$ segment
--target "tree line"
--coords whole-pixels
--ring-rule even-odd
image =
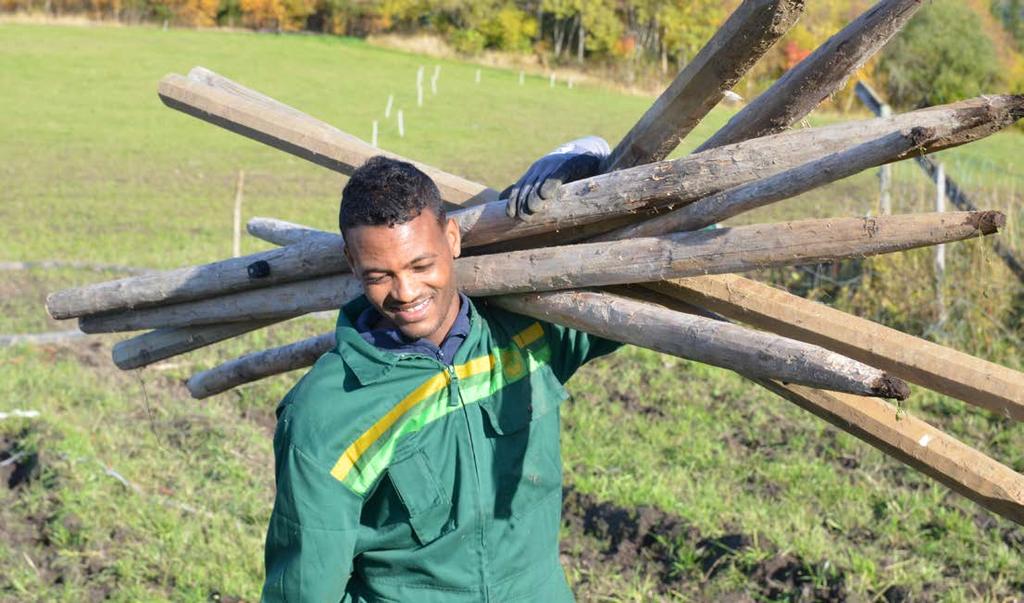
[[[542,64],[599,68],[629,82],[645,74],[666,77],[684,67],[736,7],[741,0],[0,0],[0,11],[43,12],[54,16],[79,15],[131,23],[160,22],[192,27],[230,26],[277,32],[307,31],[363,37],[376,34],[430,33],[443,39],[460,54],[473,55],[492,50],[536,55]],[[1024,65],[1019,50],[1024,42],[1024,0],[933,0],[864,72],[900,108],[947,102],[986,91],[1024,90]],[[817,0],[808,3],[802,19],[747,77],[746,88],[760,89],[800,61],[831,35],[872,5],[876,0]]]

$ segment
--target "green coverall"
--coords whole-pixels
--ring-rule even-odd
[[[275,441],[277,495],[266,541],[266,580],[262,597],[269,601],[546,601],[569,601],[573,598],[559,561],[558,537],[561,511],[560,403],[568,396],[562,385],[584,362],[618,348],[619,344],[477,303],[470,306],[470,333],[449,366],[421,354],[394,354],[375,347],[361,337],[352,324],[370,302],[361,297],[342,308],[336,331],[337,347],[325,354],[280,403]]]

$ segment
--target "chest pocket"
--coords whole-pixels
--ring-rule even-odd
[[[449,496],[442,489],[435,473],[431,468],[422,450],[417,450],[409,456],[397,461],[393,461],[388,469],[390,480],[409,515],[409,521],[418,542],[422,545],[426,545],[454,529],[455,523],[452,517],[452,503]]]
[[[494,517],[505,519],[520,519],[561,491],[562,479],[560,448],[560,425],[558,410],[562,401],[568,397],[564,388],[547,366],[542,366],[501,389],[479,404],[486,415],[485,430],[493,455],[492,475],[495,489]]]

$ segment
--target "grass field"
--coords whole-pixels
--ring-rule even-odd
[[[158,78],[202,64],[368,140],[373,119],[381,120],[380,143],[386,148],[502,189],[538,155],[575,136],[594,132],[616,142],[652,101],[595,87],[550,88],[545,80],[483,67],[481,85],[474,84],[475,65],[428,59],[338,38],[196,31],[0,24],[0,262],[54,260],[167,268],[229,256],[236,171],[246,170],[244,216],[267,215],[333,229],[342,177],[162,107],[155,93]],[[629,348],[583,369],[572,382],[563,438],[567,485],[564,560],[580,600],[808,600],[812,599],[1014,601],[1024,589],[1024,531],[729,372]],[[0,600],[256,600],[262,576],[262,541],[273,494],[272,409],[298,375],[287,375],[196,403],[180,384],[189,374],[257,347],[282,343],[328,329],[331,321],[306,317],[141,371],[119,372],[109,362],[113,337],[82,338],[64,345],[0,347],[0,411],[35,410],[42,416],[0,420]],[[945,331],[928,335],[1021,369],[1022,358],[1019,290],[979,241],[950,247],[948,297],[966,307]],[[987,206],[1011,214],[1007,240],[1021,250],[1022,134],[1009,133],[941,154],[953,174]],[[1024,428],[919,388],[906,408],[1015,468],[1024,471]],[[47,291],[117,275],[66,268],[4,272],[0,282],[0,335],[71,328],[47,319],[41,303]],[[875,208],[875,175],[867,173],[739,220],[771,220],[810,215],[861,215]],[[898,320],[929,291],[865,288],[836,302]],[[898,165],[896,207],[903,211],[926,209],[933,192],[913,165]],[[927,283],[928,254],[878,264],[876,270],[910,270],[905,287]],[[438,94],[415,107],[415,70],[442,65]],[[730,117],[724,108],[714,112],[680,150],[690,149]],[[406,138],[382,114],[389,93],[406,116]],[[243,239],[243,253],[266,248],[259,240]]]

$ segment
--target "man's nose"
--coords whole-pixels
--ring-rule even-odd
[[[407,303],[415,301],[418,298],[419,288],[414,278],[409,275],[399,274],[392,279],[392,288],[391,297],[400,303]]]

